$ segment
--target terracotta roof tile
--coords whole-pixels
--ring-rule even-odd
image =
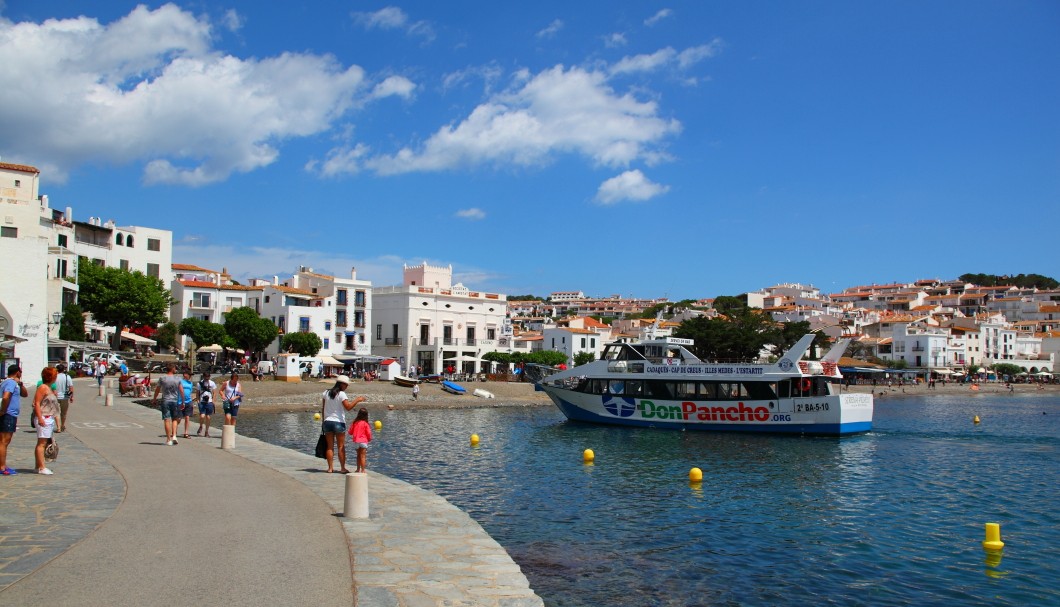
[[[26,165],[8,163],[0,162],[0,169],[10,170],[23,172],[30,173],[39,174],[40,170],[32,166]]]

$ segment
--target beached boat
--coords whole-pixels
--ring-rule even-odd
[[[466,393],[466,389],[458,384],[448,381],[442,381],[441,386],[442,390],[458,395],[462,395]]]
[[[772,364],[702,362],[685,347],[694,344],[691,340],[668,337],[634,344],[608,343],[601,359],[575,368],[555,372],[541,379],[538,384],[569,419],[583,422],[695,430],[788,433],[823,435],[843,435],[871,430],[874,400],[871,394],[839,394],[841,375],[836,364],[848,344],[845,339],[831,349],[821,361],[802,361],[814,337],[809,333]]]
[[[482,389],[474,389],[472,393],[474,396],[482,398],[495,398],[495,396],[492,392]]]
[[[393,383],[399,386],[407,387],[411,387],[420,383],[421,383],[421,380],[412,378],[405,376],[398,375],[393,378]]]

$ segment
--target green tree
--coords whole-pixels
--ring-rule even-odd
[[[316,356],[323,347],[322,341],[317,334],[310,332],[296,332],[285,334],[282,340],[281,349],[288,352],[297,352],[300,356],[307,357]]]
[[[977,364],[971,364],[967,365],[967,375],[975,375],[979,372],[982,367]]]
[[[815,337],[807,354],[807,358],[818,359],[831,348],[831,342],[827,335],[820,331],[812,331],[808,321],[781,323],[779,341],[774,343],[774,354],[778,356],[788,350],[804,336],[809,333],[814,333]]]
[[[59,339],[70,341],[85,341],[85,326],[83,312],[82,308],[76,303],[70,303],[65,305],[59,328]]]
[[[766,345],[780,343],[781,328],[765,314],[760,311],[747,308],[741,311],[730,309],[730,314],[724,318],[708,318],[702,317],[685,320],[674,332],[674,336],[694,340],[694,345],[690,348],[695,355],[703,360],[712,361],[755,360]]]
[[[574,366],[580,366],[595,361],[595,354],[591,352],[578,352],[573,358]]]
[[[482,359],[501,364],[511,364],[513,361],[513,355],[508,353],[493,351],[492,352],[486,353],[481,356]]]
[[[253,308],[244,306],[236,308],[225,314],[224,329],[228,336],[241,348],[248,352],[259,352],[269,346],[276,338],[278,334],[278,328],[268,319],[261,318]]]
[[[1006,375],[1013,376],[1017,375],[1023,371],[1022,367],[1009,363],[998,363],[991,365],[991,369],[1001,375]]]
[[[113,349],[120,349],[121,332],[129,325],[156,325],[166,321],[169,308],[175,302],[159,278],[148,276],[138,271],[131,272],[112,267],[100,267],[82,258],[79,268],[79,300],[84,309],[92,314],[94,319],[103,325],[115,327]]]
[[[171,322],[167,322],[159,327],[153,338],[160,350],[166,350],[176,345],[178,330],[177,325]]]
[[[179,333],[190,338],[198,348],[215,344],[224,346],[228,336],[224,326],[219,324],[193,317],[189,317],[182,320],[179,325]]]

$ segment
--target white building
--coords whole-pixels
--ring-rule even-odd
[[[471,290],[461,284],[452,285],[452,267],[434,267],[425,263],[414,267],[404,266],[403,285],[373,289],[372,308],[374,328],[371,341],[372,354],[399,359],[403,369],[412,364],[422,367],[424,373],[438,373],[451,364],[456,369],[468,372],[483,372],[489,364],[479,360],[483,354],[495,351],[511,352],[512,341],[505,333],[507,322],[506,295]]]
[[[345,362],[344,358],[371,355],[372,285],[370,281],[357,279],[356,268],[352,268],[348,278],[315,273],[312,268],[301,267],[284,285],[326,297],[330,297],[333,302],[334,314],[329,332],[321,335],[323,341],[327,344],[323,350]]]
[[[48,255],[51,219],[38,195],[39,181],[39,170],[31,166],[0,163],[0,259],[4,260],[3,276],[0,280],[0,350],[5,358],[0,375],[6,375],[6,368],[17,359],[28,383],[39,379],[40,370],[47,365],[48,332],[56,326],[54,314],[62,311],[57,304],[54,312],[49,309],[48,292],[49,288]]]

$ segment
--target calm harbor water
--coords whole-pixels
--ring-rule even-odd
[[[874,432],[844,439],[677,432],[571,424],[553,407],[371,411],[384,425],[369,450],[369,468],[437,492],[474,517],[518,562],[535,590],[549,606],[746,605],[1060,605],[1060,398],[979,394],[966,396],[892,397],[877,400]],[[320,429],[309,413],[244,413],[238,432],[309,452]],[[1006,546],[1000,565],[988,566],[981,545],[984,522],[999,522]],[[704,483],[691,487],[686,476],[691,466],[703,469]],[[596,465],[584,466],[580,454],[588,447],[596,451]],[[482,437],[478,449],[468,446],[472,432]]]

